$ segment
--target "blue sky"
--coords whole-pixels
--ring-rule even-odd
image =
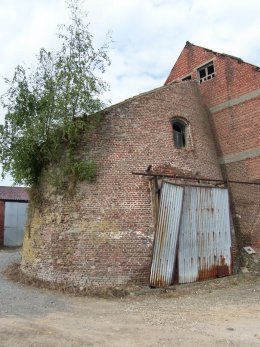
[[[256,65],[260,65],[260,0],[243,1],[239,0],[92,0],[85,0],[81,5],[88,13],[88,19],[90,23],[90,30],[94,36],[97,45],[103,44],[107,31],[111,31],[113,42],[110,49],[111,65],[104,76],[111,88],[104,96],[104,100],[110,100],[112,104],[162,85],[185,44],[186,40],[201,46],[240,57],[244,60]],[[57,24],[68,22],[68,13],[65,0],[0,0],[0,43],[2,48],[0,58],[0,95],[6,90],[2,77],[7,76],[11,77],[14,69],[19,64],[31,64],[40,47],[55,49]],[[6,178],[0,185],[11,184],[11,178]],[[4,111],[0,109],[0,122],[3,122]]]

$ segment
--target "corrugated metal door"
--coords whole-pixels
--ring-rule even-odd
[[[198,255],[197,232],[197,211],[196,207],[191,209],[191,206],[197,206],[197,192],[194,190],[185,189],[185,192],[183,200],[183,206],[181,219],[180,226],[179,245],[178,254],[179,282],[183,284],[183,278],[189,278],[191,282],[196,281],[198,272]],[[192,191],[195,194],[191,194]]]
[[[183,191],[183,187],[164,182],[162,187],[160,201],[157,229],[155,236],[153,255],[151,270],[150,281],[151,285],[160,287],[172,284],[176,252],[176,248],[178,237],[179,227],[181,214]]]
[[[4,234],[4,246],[21,246],[23,241],[23,232],[27,216],[27,209],[28,203],[16,202],[5,202],[5,211]]]
[[[183,207],[180,225],[178,257],[179,275],[179,283],[186,283],[204,279],[227,275],[231,273],[231,245],[230,222],[229,211],[228,190],[220,188],[195,187],[185,186]]]

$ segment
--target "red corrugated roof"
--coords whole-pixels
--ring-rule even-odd
[[[27,188],[21,187],[14,187],[4,186],[0,186],[0,200],[13,201],[28,201],[29,199]]]

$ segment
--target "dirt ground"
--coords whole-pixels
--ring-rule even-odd
[[[0,346],[48,346],[62,347],[73,346],[110,346],[117,347],[140,346],[144,347],[161,346],[260,346],[260,282],[259,277],[246,274],[188,285],[177,286],[170,290],[153,290],[144,288],[134,292],[129,297],[108,299],[88,297],[77,297],[43,289],[39,289],[12,282],[0,274]],[[19,253],[15,251],[0,250],[0,272],[11,262],[19,260]]]

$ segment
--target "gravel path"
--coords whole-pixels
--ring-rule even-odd
[[[47,347],[94,346],[128,347],[137,346],[143,347],[166,346],[240,346],[260,346],[260,293],[259,278],[243,277],[235,277],[185,286],[178,286],[175,291],[147,291],[146,295],[135,295],[121,299],[103,299],[84,297],[75,297],[42,289],[38,289],[11,282],[0,275],[0,346],[43,346]],[[11,262],[19,260],[19,253],[15,251],[8,251],[0,250],[0,272]]]
[[[66,296],[61,296],[57,293],[41,289],[32,288],[18,283],[14,283],[5,279],[1,273],[8,264],[20,261],[20,254],[18,250],[10,251],[4,250],[0,250],[0,317],[12,316],[21,317],[44,315],[50,312],[54,312],[58,310],[67,310],[66,304],[67,300]]]

